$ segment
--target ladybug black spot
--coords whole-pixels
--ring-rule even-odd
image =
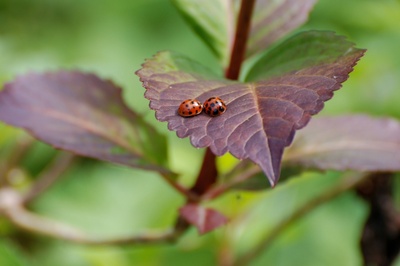
[[[191,101],[191,104],[194,104],[194,101]]]
[[[213,110],[213,115],[217,115],[219,113],[218,109],[214,109],[216,110]]]
[[[225,110],[226,109],[222,106],[220,106],[219,109],[220,112],[224,112]]]
[[[193,114],[191,113],[193,112],[189,111],[189,115]]]
[[[214,107],[215,105],[215,103],[211,103],[211,105],[209,106]]]

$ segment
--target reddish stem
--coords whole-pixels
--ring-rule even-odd
[[[207,148],[204,157],[202,166],[198,177],[195,184],[194,185],[191,190],[193,192],[198,195],[201,195],[207,191],[217,180],[217,176],[218,174],[215,161],[216,157],[209,148]]]
[[[233,46],[231,51],[230,62],[228,67],[225,73],[225,77],[229,79],[236,80],[238,79],[243,60],[245,56],[247,42],[250,30],[252,13],[255,5],[255,0],[242,0],[241,3],[240,11],[237,23],[236,31]]]
[[[250,30],[250,24],[255,0],[242,0],[238,19],[236,27],[234,42],[231,53],[230,62],[225,74],[226,78],[234,80],[238,79],[241,67],[245,54],[247,41]],[[198,195],[204,194],[212,185],[216,183],[218,174],[215,161],[216,157],[208,147],[203,160],[203,163],[195,184],[191,189],[191,191]]]

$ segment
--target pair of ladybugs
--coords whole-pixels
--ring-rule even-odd
[[[222,114],[227,110],[226,105],[220,98],[216,97],[211,97],[202,104],[201,103],[201,102],[195,99],[190,99],[183,101],[180,105],[178,109],[178,114],[183,117],[189,117],[194,116],[199,114],[204,110],[206,114],[207,114],[214,117]]]

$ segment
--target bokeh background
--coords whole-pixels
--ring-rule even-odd
[[[0,0],[0,84],[10,81],[17,75],[32,71],[48,71],[62,69],[77,69],[95,73],[104,78],[111,79],[123,88],[124,97],[129,106],[142,115],[169,139],[169,166],[181,175],[180,181],[186,185],[191,185],[199,169],[204,151],[193,148],[187,139],[178,139],[174,133],[167,130],[166,123],[158,123],[143,96],[144,91],[134,73],[145,59],[162,50],[172,50],[181,52],[220,72],[217,60],[177,13],[169,0]],[[123,246],[96,246],[79,245],[20,232],[0,216],[0,265],[68,266],[183,265],[218,265],[218,255],[225,251],[240,254],[253,247],[262,235],[271,231],[284,218],[304,203],[340,181],[342,174],[338,172],[306,172],[297,177],[281,183],[273,190],[230,192],[211,204],[233,220],[229,225],[201,237],[194,228],[175,244]],[[178,209],[185,201],[156,174],[86,159],[82,159],[64,174],[63,178],[31,204],[30,208],[40,214],[67,223],[98,237],[113,237],[124,236],[154,228],[167,228],[173,224]],[[390,116],[400,119],[400,0],[340,0],[334,1],[320,0],[313,10],[307,23],[296,31],[311,29],[331,30],[346,36],[360,48],[369,49],[349,79],[319,115],[337,115],[353,113],[366,113],[376,116]],[[359,240],[363,224],[368,214],[368,206],[352,192],[348,192],[317,209],[291,226],[255,261],[253,265],[362,265]],[[28,186],[49,162],[57,152],[45,144],[36,143],[13,174],[15,185],[23,188]],[[6,158],[16,143],[25,133],[0,123],[0,157]],[[226,171],[237,161],[229,155],[218,158],[218,165],[221,171]]]

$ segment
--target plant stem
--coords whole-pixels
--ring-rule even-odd
[[[160,173],[164,180],[170,185],[178,192],[182,195],[189,201],[193,202],[197,202],[199,199],[199,198],[195,192],[187,189],[174,180],[170,175],[166,174]]]
[[[261,241],[253,248],[242,256],[238,258],[234,264],[238,266],[247,265],[262,253],[267,251],[269,247],[278,236],[289,227],[296,221],[304,216],[319,206],[341,194],[346,191],[351,189],[357,186],[363,182],[371,176],[370,174],[362,173],[353,173],[349,176],[343,176],[341,181],[336,185],[332,187],[318,196],[312,199],[294,212],[281,222],[273,229],[272,228],[271,233],[263,237]]]
[[[253,166],[239,174],[229,181],[216,186],[209,190],[202,196],[202,200],[209,200],[217,198],[219,196],[230,189],[234,186],[246,180],[255,175],[261,171],[259,167],[257,165],[253,165]]]
[[[63,172],[65,172],[73,163],[76,157],[71,153],[61,152],[51,163],[39,176],[37,180],[30,189],[28,193],[24,196],[24,203],[31,201],[48,189],[55,181],[59,180]]]
[[[216,157],[209,148],[207,148],[204,157],[201,169],[198,178],[197,177],[196,182],[194,185],[191,189],[191,191],[195,193],[197,195],[201,195],[207,191],[217,180],[217,176],[218,174],[216,166],[216,160],[215,162]]]
[[[1,161],[0,162],[0,187],[3,186],[8,185],[7,174],[10,170],[17,166],[20,161],[25,155],[29,150],[33,144],[35,140],[34,138],[27,134],[23,134],[22,136],[17,139],[12,151],[8,154],[7,153],[7,158]]]
[[[231,53],[229,65],[225,73],[225,77],[229,79],[236,80],[238,79],[241,67],[246,50],[246,45],[250,29],[250,24],[255,1],[256,0],[242,0],[238,18],[236,26],[236,30]],[[215,161],[216,157],[209,148],[207,148],[200,171],[195,184],[190,191],[194,191],[197,195],[201,195],[217,181],[217,176],[218,174]]]
[[[97,237],[90,236],[78,229],[70,226],[33,213],[23,207],[23,202],[24,198],[15,190],[8,188],[0,189],[0,214],[2,214],[10,220],[13,224],[19,228],[32,233],[43,235],[53,238],[60,239],[82,244],[99,245],[134,244],[157,243],[171,242],[178,238],[184,231],[178,228],[163,230],[146,231],[142,233],[133,235],[106,239]]]
[[[238,19],[236,29],[234,41],[233,46],[231,51],[230,62],[228,67],[225,73],[225,77],[229,79],[236,80],[238,79],[243,60],[245,56],[246,50],[246,46],[250,30],[252,14],[255,4],[255,0],[242,0]]]

